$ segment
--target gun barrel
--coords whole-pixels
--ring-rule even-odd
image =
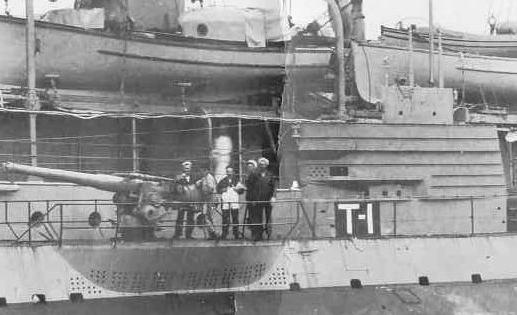
[[[168,177],[158,176],[140,173],[132,172],[130,173],[115,173],[112,175],[116,176],[120,176],[125,178],[143,180],[141,181],[162,182],[173,182],[176,180]]]
[[[29,166],[8,162],[2,164],[2,169],[8,172],[12,172],[20,174],[30,175],[47,179],[74,183],[79,185],[88,186],[107,191],[115,192],[134,191],[139,189],[141,181],[135,180],[126,180],[125,178],[117,176],[102,174],[93,174],[62,170],[39,167]]]

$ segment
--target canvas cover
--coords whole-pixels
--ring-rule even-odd
[[[41,20],[53,23],[60,24],[68,25],[88,29],[103,29],[104,27],[105,14],[104,9],[100,8],[95,8],[93,9],[64,9],[52,10],[46,13],[42,16]]]
[[[281,41],[289,39],[289,28],[286,17],[273,10],[271,11],[262,9],[254,8],[222,7],[207,7],[200,9],[184,13],[179,19],[184,35],[195,37],[234,41],[246,41],[250,47],[265,47],[267,41]],[[205,25],[207,32],[204,34],[199,32],[200,25]]]
[[[125,22],[128,16],[133,23],[133,29],[140,31],[152,30],[163,32],[172,32],[177,30],[179,26],[178,18],[185,8],[185,0],[93,0],[76,0],[74,7],[77,9],[87,9],[104,8],[105,12],[105,20],[111,23],[117,23],[121,24]]]
[[[184,0],[128,0],[128,14],[134,22],[134,30],[155,30],[165,32],[175,31],[179,27],[179,23],[178,19],[180,15],[184,10]]]

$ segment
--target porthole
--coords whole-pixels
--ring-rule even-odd
[[[197,34],[200,36],[204,37],[208,35],[208,26],[206,24],[202,23],[197,25]]]
[[[89,215],[88,219],[88,222],[90,226],[95,228],[100,226],[100,225],[102,221],[101,215],[97,212],[93,212]]]

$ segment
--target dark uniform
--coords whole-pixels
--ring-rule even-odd
[[[178,211],[178,215],[176,221],[176,225],[175,229],[174,238],[178,238],[182,236],[183,232],[183,228],[185,216],[185,213],[187,217],[186,220],[187,227],[186,228],[185,236],[187,239],[191,239],[193,230],[195,225],[194,218],[196,211],[197,211],[195,205],[185,203],[181,205]],[[197,180],[192,174],[183,173],[175,177],[179,185],[187,186],[195,184]]]
[[[248,192],[247,193],[247,200],[251,201],[250,212],[250,220],[253,240],[257,241],[262,239],[262,235],[264,230],[263,225],[263,217],[264,211],[266,216],[266,225],[271,224],[271,213],[272,207],[270,202],[274,194],[274,175],[268,170],[262,170],[258,169],[250,174],[246,183]],[[268,237],[270,232],[268,231]]]

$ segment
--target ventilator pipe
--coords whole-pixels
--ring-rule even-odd
[[[345,76],[345,53],[344,46],[345,40],[344,36],[343,23],[340,9],[335,0],[327,0],[330,18],[334,21],[333,26],[336,38],[336,50],[338,66],[338,85],[337,98],[338,105],[339,109],[339,113],[340,117],[344,119],[348,118],[346,106],[345,83],[346,85]]]
[[[31,101],[33,102],[36,95],[35,89],[36,87],[36,76],[35,53],[35,37],[36,39],[35,31],[34,8],[33,0],[25,0],[26,10],[26,65],[27,85],[29,96],[28,100],[29,104],[27,104],[28,109],[34,110],[34,104],[30,103]]]
[[[443,53],[443,46],[442,39],[443,41],[441,29],[437,31],[438,37],[438,53],[439,51],[438,60],[438,68],[439,84],[439,88],[444,88],[444,82],[443,63],[443,59],[442,61]]]
[[[414,82],[414,68],[413,53],[414,55],[413,48],[413,26],[412,24],[409,28],[408,32],[409,32],[408,36],[409,40],[408,39],[409,49],[409,85],[410,87],[414,87],[415,83]]]
[[[433,0],[429,0],[429,83],[430,87],[434,87],[434,33],[433,11]]]

